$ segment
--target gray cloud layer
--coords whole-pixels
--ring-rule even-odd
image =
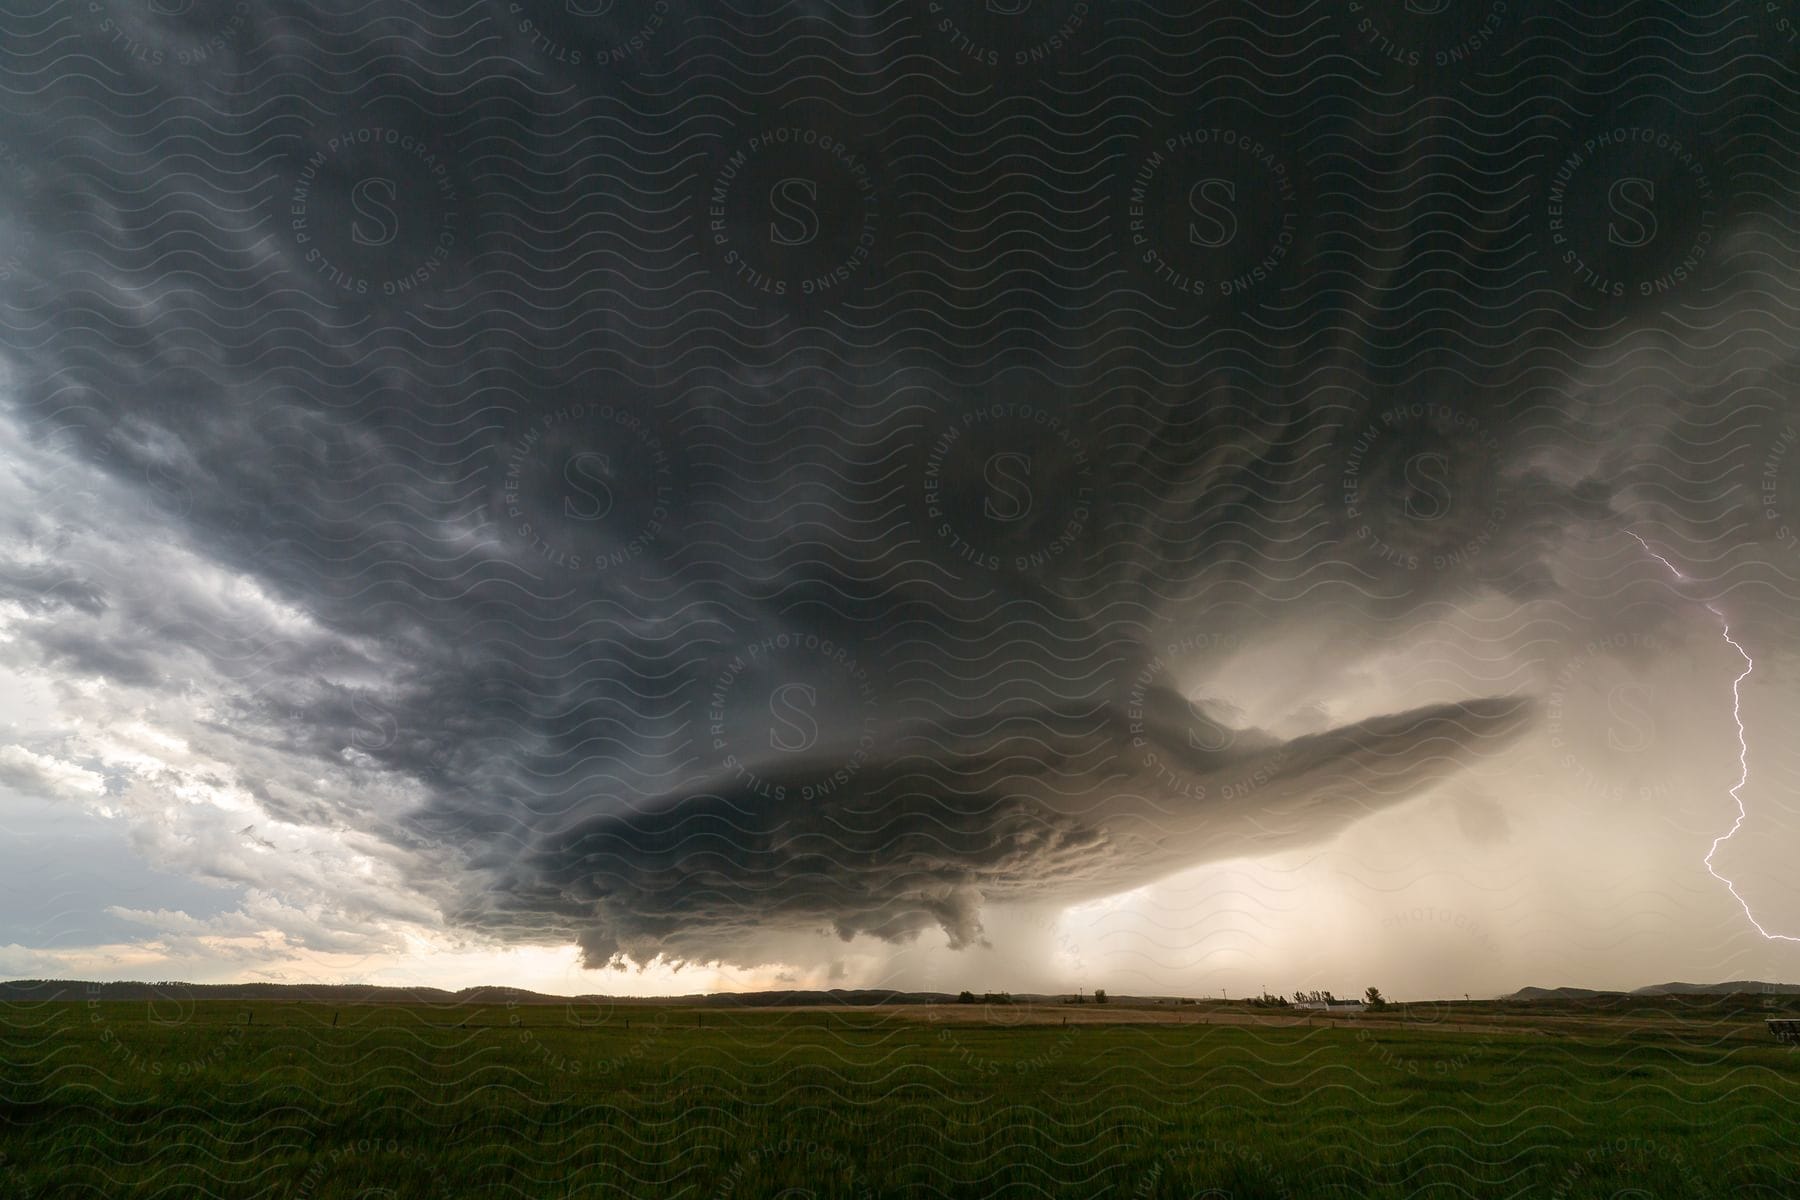
[[[1104,896],[1206,861],[1317,843],[1511,745],[1535,718],[1528,686],[1498,670],[1413,698],[1317,687],[1393,624],[1459,604],[1499,603],[1495,642],[1572,589],[1555,565],[1572,541],[1621,526],[1633,478],[1605,463],[1620,431],[1577,401],[1589,372],[1621,374],[1627,334],[1741,291],[1791,286],[1791,76],[1777,73],[1781,31],[1749,17],[1746,71],[1715,73],[1738,28],[1724,17],[1665,19],[1655,60],[1592,51],[1525,11],[1466,73],[1436,66],[1433,52],[1490,34],[1428,30],[1410,70],[1336,27],[1298,77],[1284,54],[1238,51],[1196,75],[1180,65],[1210,37],[1199,19],[1156,34],[1113,15],[1081,27],[1091,58],[1033,71],[968,53],[1019,31],[915,29],[840,8],[804,16],[845,53],[782,70],[790,34],[744,33],[718,14],[622,4],[606,21],[544,16],[535,36],[501,3],[442,18],[397,10],[364,36],[332,15],[258,9],[202,65],[177,60],[214,36],[163,29],[155,62],[90,29],[32,29],[9,51],[7,273],[8,403],[42,457],[97,466],[134,508],[125,527],[170,527],[307,620],[234,621],[204,579],[122,577],[58,551],[57,530],[15,515],[0,594],[42,620],[15,658],[51,673],[181,696],[186,663],[225,683],[201,719],[277,821],[351,831],[453,924],[515,940],[578,942],[593,965],[622,955],[754,962],[763,935],[805,929],[895,939],[940,926],[954,946],[980,942],[984,905]],[[1697,544],[1722,517],[1700,496],[1665,503],[1663,529]],[[1250,9],[1236,16],[1273,48],[1306,23]],[[1648,438],[1645,461],[1687,462],[1695,436]],[[1275,648],[1329,630],[1333,652],[1299,665]],[[399,778],[418,788],[415,808],[357,790]],[[1676,360],[1716,362],[1726,351],[1698,336]],[[1667,421],[1691,395],[1634,409]],[[60,36],[81,66],[50,66]],[[310,763],[346,786],[309,787]]]

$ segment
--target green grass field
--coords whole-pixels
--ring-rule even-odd
[[[59,1003],[6,1006],[0,1060],[0,1197],[290,1197],[296,1200],[442,1200],[449,1197],[1165,1197],[1254,1200],[1288,1197],[1529,1197],[1622,1200],[1800,1196],[1800,1051],[1775,1044],[1751,1017],[1695,1018],[1668,1028],[1442,1031],[1373,1019],[1308,1028],[1181,1024],[1012,1024],[940,1021],[899,1010],[729,1011],[620,1006],[330,1007],[289,1003]]]

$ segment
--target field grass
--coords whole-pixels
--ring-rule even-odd
[[[775,1011],[576,1005],[455,1007],[97,1001],[7,1005],[0,1017],[0,1197],[289,1197],[295,1200],[443,1200],[450,1197],[1035,1197],[1385,1198],[1497,1196],[1622,1200],[1800,1196],[1800,1051],[1774,1043],[1753,1017],[1710,1016],[1667,1028],[1596,1024],[1553,1032],[1501,1026],[1429,1029],[1396,1017],[1299,1026],[1190,1023],[1059,1023],[1056,1014],[966,1013],[957,1022],[903,1009]]]

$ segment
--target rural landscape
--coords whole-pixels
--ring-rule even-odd
[[[1105,1197],[1261,1200],[1312,1197],[1520,1196],[1562,1200],[1793,1196],[1800,1188],[1793,1147],[1800,1123],[1800,1048],[1773,1039],[1767,1021],[1800,1016],[1800,994],[1775,992],[1565,996],[1389,1005],[1352,1014],[1258,1007],[1241,1000],[1112,997],[1104,1006],[1041,996],[994,1004],[907,993],[785,993],[653,1001],[554,997],[490,987],[453,994],[366,988],[17,983],[4,985],[0,1193],[12,1197],[282,1197],[294,1200],[442,1200],[449,1197],[954,1197]]]
[[[1800,0],[456,0],[5,0],[0,5],[0,1200],[1800,1200]]]

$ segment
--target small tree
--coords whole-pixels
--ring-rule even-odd
[[[971,991],[965,990],[958,994],[957,1002],[963,1004],[972,1004],[976,1002],[976,998]]]
[[[1377,987],[1370,986],[1365,993],[1365,1000],[1368,1007],[1373,1010],[1379,1011],[1385,1008],[1387,1003]]]
[[[1094,1002],[1097,1004],[1103,1004],[1107,1003],[1107,995],[1104,989],[1096,989],[1094,993]]]

